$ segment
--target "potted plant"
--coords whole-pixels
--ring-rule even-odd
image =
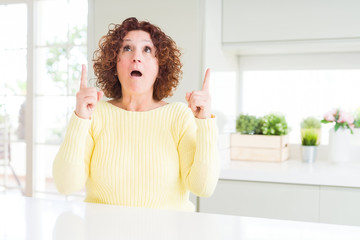
[[[264,135],[274,135],[279,136],[288,134],[288,126],[284,116],[280,114],[268,114],[262,118],[260,125],[261,125],[261,133]]]
[[[335,162],[344,162],[349,161],[351,157],[350,150],[350,144],[353,132],[354,126],[354,117],[349,113],[341,109],[333,109],[325,114],[324,118],[321,122],[326,124],[330,123],[334,124],[334,127],[330,129],[329,136],[329,160]]]
[[[301,131],[302,153],[302,161],[305,162],[310,162],[308,163],[315,162],[318,145],[320,144],[321,124],[321,122],[317,119],[313,117],[309,117],[304,119],[301,123]]]
[[[236,127],[237,133],[231,134],[231,159],[236,160],[274,161],[283,161],[288,159],[288,126],[284,116],[280,114],[269,114],[262,117],[258,117],[245,114],[241,114],[236,121]]]
[[[335,123],[334,128],[334,132],[336,132],[340,129],[344,130],[348,129],[352,134],[353,132],[355,118],[349,113],[340,109],[333,109],[325,114],[323,120],[320,121],[323,123]]]
[[[236,121],[236,131],[242,134],[260,134],[261,132],[261,128],[260,121],[261,123],[261,118],[258,118],[255,116],[244,114],[240,114]]]
[[[304,119],[303,119],[301,123],[301,131],[304,131],[308,129],[312,129],[317,132],[318,137],[317,144],[318,145],[320,144],[321,134],[321,121],[318,119],[314,117],[308,117]],[[303,133],[302,134],[303,136]]]

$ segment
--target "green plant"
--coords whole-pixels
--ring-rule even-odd
[[[302,129],[301,133],[302,143],[303,146],[317,146],[318,144],[318,139],[319,133],[318,129],[313,128],[309,128],[307,129]]]
[[[360,108],[359,108],[355,111],[354,116],[355,120],[354,121],[354,128],[360,128]]]
[[[259,134],[260,135],[262,134],[262,130],[261,128],[263,124],[263,118],[261,117],[258,118],[258,123],[255,129],[255,134]]]
[[[318,118],[312,117],[308,117],[304,119],[303,120],[301,123],[301,129],[321,129],[321,124],[320,120],[316,119]]]
[[[284,116],[279,114],[276,114],[272,113],[274,114],[269,114],[264,116],[261,122],[261,131],[263,135],[286,135],[288,132],[288,125]]]
[[[236,130],[242,134],[256,134],[259,129],[259,125],[260,119],[259,119],[255,116],[244,114],[240,114],[236,121]]]
[[[314,117],[306,117],[308,118],[303,119],[301,123],[301,135],[302,145],[307,146],[316,146],[320,144],[321,125],[321,121]]]

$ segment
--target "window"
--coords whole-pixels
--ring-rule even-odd
[[[23,111],[27,93],[27,71],[26,67],[27,59],[27,5],[22,3],[7,5],[0,5],[0,27],[1,31],[0,38],[0,139],[0,150],[0,165],[6,165],[10,163],[21,183],[21,187],[25,188],[26,156],[26,143],[24,138],[25,130],[24,116]],[[16,179],[7,166],[1,167],[0,177],[2,180],[1,186],[11,188],[15,187],[19,189]]]
[[[35,157],[32,161],[35,182],[29,188],[36,194],[57,193],[52,180],[52,162],[63,138],[68,120],[74,109],[75,103],[75,95],[79,85],[81,64],[87,62],[87,0],[25,0],[21,3],[0,2],[0,25],[2,32],[0,39],[0,124],[6,120],[10,135],[5,139],[0,140],[10,143],[11,149],[12,164],[25,187],[26,163],[31,156],[26,156],[27,151],[26,147],[29,139],[35,139],[33,150]],[[35,118],[33,136],[25,136],[29,110]],[[3,184],[8,188],[14,186],[11,176],[9,170]],[[29,36],[34,39],[34,43],[27,41]],[[28,100],[34,104],[30,108],[27,104]],[[32,92],[28,92],[28,85],[33,87]],[[29,59],[34,59],[33,64],[28,64]],[[28,71],[34,76],[27,77]],[[33,22],[28,23],[28,15]]]
[[[66,130],[67,122],[75,108],[75,95],[78,89],[80,76],[81,64],[87,62],[87,0],[41,0],[36,3],[35,7],[37,14],[35,24],[37,28],[35,45],[36,67],[35,112],[36,126],[35,138],[36,174],[35,191],[38,193],[57,193],[52,180],[52,163]]]
[[[232,71],[224,72],[215,72],[211,72],[210,92],[212,99],[212,112],[216,115],[217,119],[217,123],[221,132],[233,132],[235,128],[234,122],[236,118],[236,103],[237,99],[236,88],[236,72],[230,72]]]
[[[349,69],[343,68],[344,63],[338,64],[331,64],[331,67],[320,69],[313,69],[315,66],[306,66],[312,64],[314,60],[311,55],[300,57],[308,60],[308,63],[302,63],[294,67],[285,62],[287,58],[291,64],[293,59],[291,55],[287,56],[283,56],[278,66],[271,66],[269,71],[258,63],[262,60],[257,56],[258,62],[252,62],[252,67],[246,66],[242,73],[241,106],[242,112],[254,115],[261,116],[271,112],[277,112],[285,115],[290,128],[290,143],[300,144],[300,123],[302,119],[309,116],[313,116],[321,119],[325,113],[335,108],[341,108],[350,112],[355,112],[360,106],[360,95],[357,93],[360,88],[360,68]],[[328,144],[328,129],[332,126],[328,125],[323,125],[321,144]],[[341,57],[341,55],[337,56],[325,55],[324,57]],[[324,64],[329,61],[325,59]],[[323,65],[317,68],[326,67]]]

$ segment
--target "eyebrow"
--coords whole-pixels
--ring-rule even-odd
[[[147,42],[153,44],[151,40],[144,40],[146,39],[140,41]],[[122,41],[126,42],[130,42],[133,40],[129,39],[125,39]]]

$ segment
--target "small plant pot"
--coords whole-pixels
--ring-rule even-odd
[[[317,153],[317,146],[302,146],[302,161],[307,163],[311,163],[315,162]]]

